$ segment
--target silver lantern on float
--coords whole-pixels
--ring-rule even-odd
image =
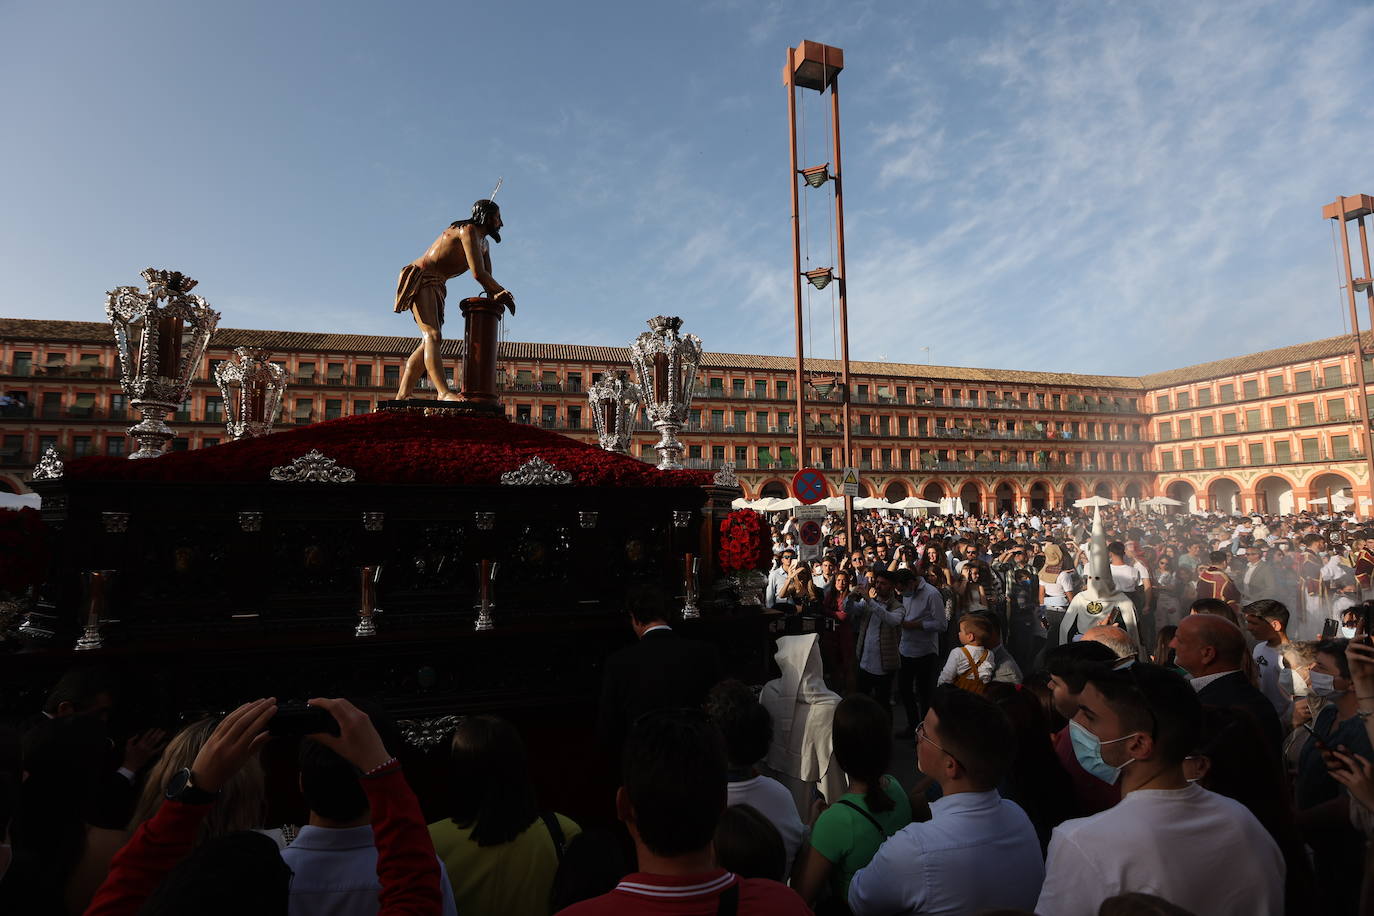
[[[133,459],[161,456],[174,434],[164,421],[167,415],[177,410],[187,396],[195,369],[199,365],[220,317],[201,297],[188,295],[198,282],[178,272],[148,268],[140,272],[148,287],[147,294],[132,286],[120,287],[107,293],[106,313],[113,327],[120,363],[121,383],[132,407],[141,414],[141,420],[127,431],[140,447],[128,456]]]
[[[215,371],[215,379],[222,393],[227,435],[234,440],[269,435],[280,407],[287,384],[286,372],[283,367],[270,361],[267,350],[251,347],[237,347],[234,352],[236,359],[219,364]]]
[[[606,450],[623,454],[629,453],[634,421],[641,395],[640,388],[628,379],[628,372],[619,371],[605,375],[588,389],[588,396],[600,447]]]
[[[694,335],[679,335],[682,318],[658,316],[647,321],[651,331],[640,334],[631,345],[631,361],[637,375],[645,412],[661,439],[654,447],[661,455],[657,468],[664,470],[681,470],[682,445],[677,438],[677,433],[686,422],[702,352],[702,342]]]

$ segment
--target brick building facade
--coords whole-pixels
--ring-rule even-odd
[[[1358,424],[1351,420],[1355,396],[1348,337],[1331,339],[1139,378],[1009,370],[964,369],[880,362],[852,362],[851,437],[865,492],[891,499],[956,497],[972,509],[1055,506],[1095,493],[1117,498],[1167,493],[1201,508],[1299,508],[1331,487],[1369,497]],[[0,419],[0,486],[19,492],[39,455],[51,443],[67,456],[126,453],[129,410],[120,386],[111,331],[105,323],[0,319],[0,390],[15,401]],[[289,380],[278,425],[301,424],[366,411],[394,395],[402,364],[415,338],[223,329],[215,334],[184,406],[170,421],[178,436],[172,448],[202,448],[224,440],[223,407],[211,370],[238,346],[262,346],[287,369]],[[781,495],[797,466],[794,374],[789,358],[708,352],[703,360],[689,424],[682,434],[690,467],[716,467],[733,460],[748,496]],[[506,342],[500,352],[500,389],[510,419],[551,428],[590,443],[596,440],[584,390],[607,372],[629,368],[627,348]],[[842,464],[838,395],[807,392],[808,460],[815,467],[838,469]],[[633,444],[634,454],[653,461],[656,436],[642,419]],[[819,373],[839,371],[834,360],[812,360],[806,368]],[[451,373],[462,343],[445,341],[445,356]]]

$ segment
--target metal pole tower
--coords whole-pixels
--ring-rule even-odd
[[[847,295],[838,86],[838,76],[844,65],[842,49],[804,40],[795,48],[788,49],[783,81],[788,93],[794,305],[796,329],[796,370],[795,374],[798,460],[802,466],[810,465],[806,442],[804,342],[802,283],[803,277],[821,290],[832,281],[837,283],[841,356],[840,391],[843,466],[854,466],[850,414],[851,395],[847,317]],[[803,272],[801,258],[801,231],[799,205],[799,180],[811,188],[821,188],[828,180],[832,185],[834,197],[836,263],[834,268],[827,267]],[[797,88],[814,90],[822,94],[829,88],[833,171],[830,164],[798,168],[796,92]],[[845,496],[847,550],[853,550],[853,498]]]
[[[1363,343],[1356,297],[1358,291],[1365,292],[1371,324],[1374,325],[1374,285],[1365,218],[1374,211],[1374,196],[1359,194],[1338,197],[1336,201],[1323,207],[1323,218],[1336,220],[1343,261],[1355,364],[1355,377],[1358,389],[1354,416],[1360,424],[1360,440],[1365,452],[1366,466],[1366,488],[1374,502],[1374,427],[1368,406],[1364,361],[1366,353]],[[1358,220],[1358,233],[1364,273],[1362,277],[1354,277],[1347,222]],[[1364,515],[1359,496],[1351,487],[1356,516]],[[1335,506],[1328,494],[1328,511],[1334,514]]]

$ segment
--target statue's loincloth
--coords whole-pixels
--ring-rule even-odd
[[[439,326],[443,325],[446,296],[446,281],[442,276],[428,272],[410,263],[403,268],[399,276],[394,309],[397,313],[410,310],[417,304],[433,303]]]

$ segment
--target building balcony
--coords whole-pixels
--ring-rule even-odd
[[[62,379],[118,379],[118,370],[97,364],[65,364],[39,365],[11,363],[0,367],[0,376],[17,378]]]
[[[850,404],[921,407],[939,409],[1009,410],[1017,411],[1032,410],[1055,412],[1126,414],[1139,415],[1141,408],[1102,402],[1088,403],[1078,402],[1056,407],[1038,403],[1023,403],[1014,399],[975,400],[949,397],[937,398],[910,393],[902,397],[868,393],[864,394],[854,393],[850,399]],[[763,401],[795,403],[795,393],[760,392],[756,390],[738,390],[707,386],[699,386],[693,389],[693,398],[709,400]],[[842,393],[837,389],[823,397],[812,390],[805,392],[806,403],[843,404]]]
[[[1214,410],[1240,404],[1253,403],[1282,398],[1290,398],[1296,395],[1319,393],[1335,393],[1356,387],[1355,378],[1343,376],[1339,384],[1327,385],[1320,380],[1315,380],[1309,385],[1295,385],[1292,389],[1288,389],[1250,396],[1243,396],[1224,401],[1218,400],[1208,404],[1199,404],[1193,403],[1186,406],[1173,406],[1151,412],[1155,416],[1162,416],[1167,414]],[[1366,383],[1374,386],[1374,377],[1367,375]]]

